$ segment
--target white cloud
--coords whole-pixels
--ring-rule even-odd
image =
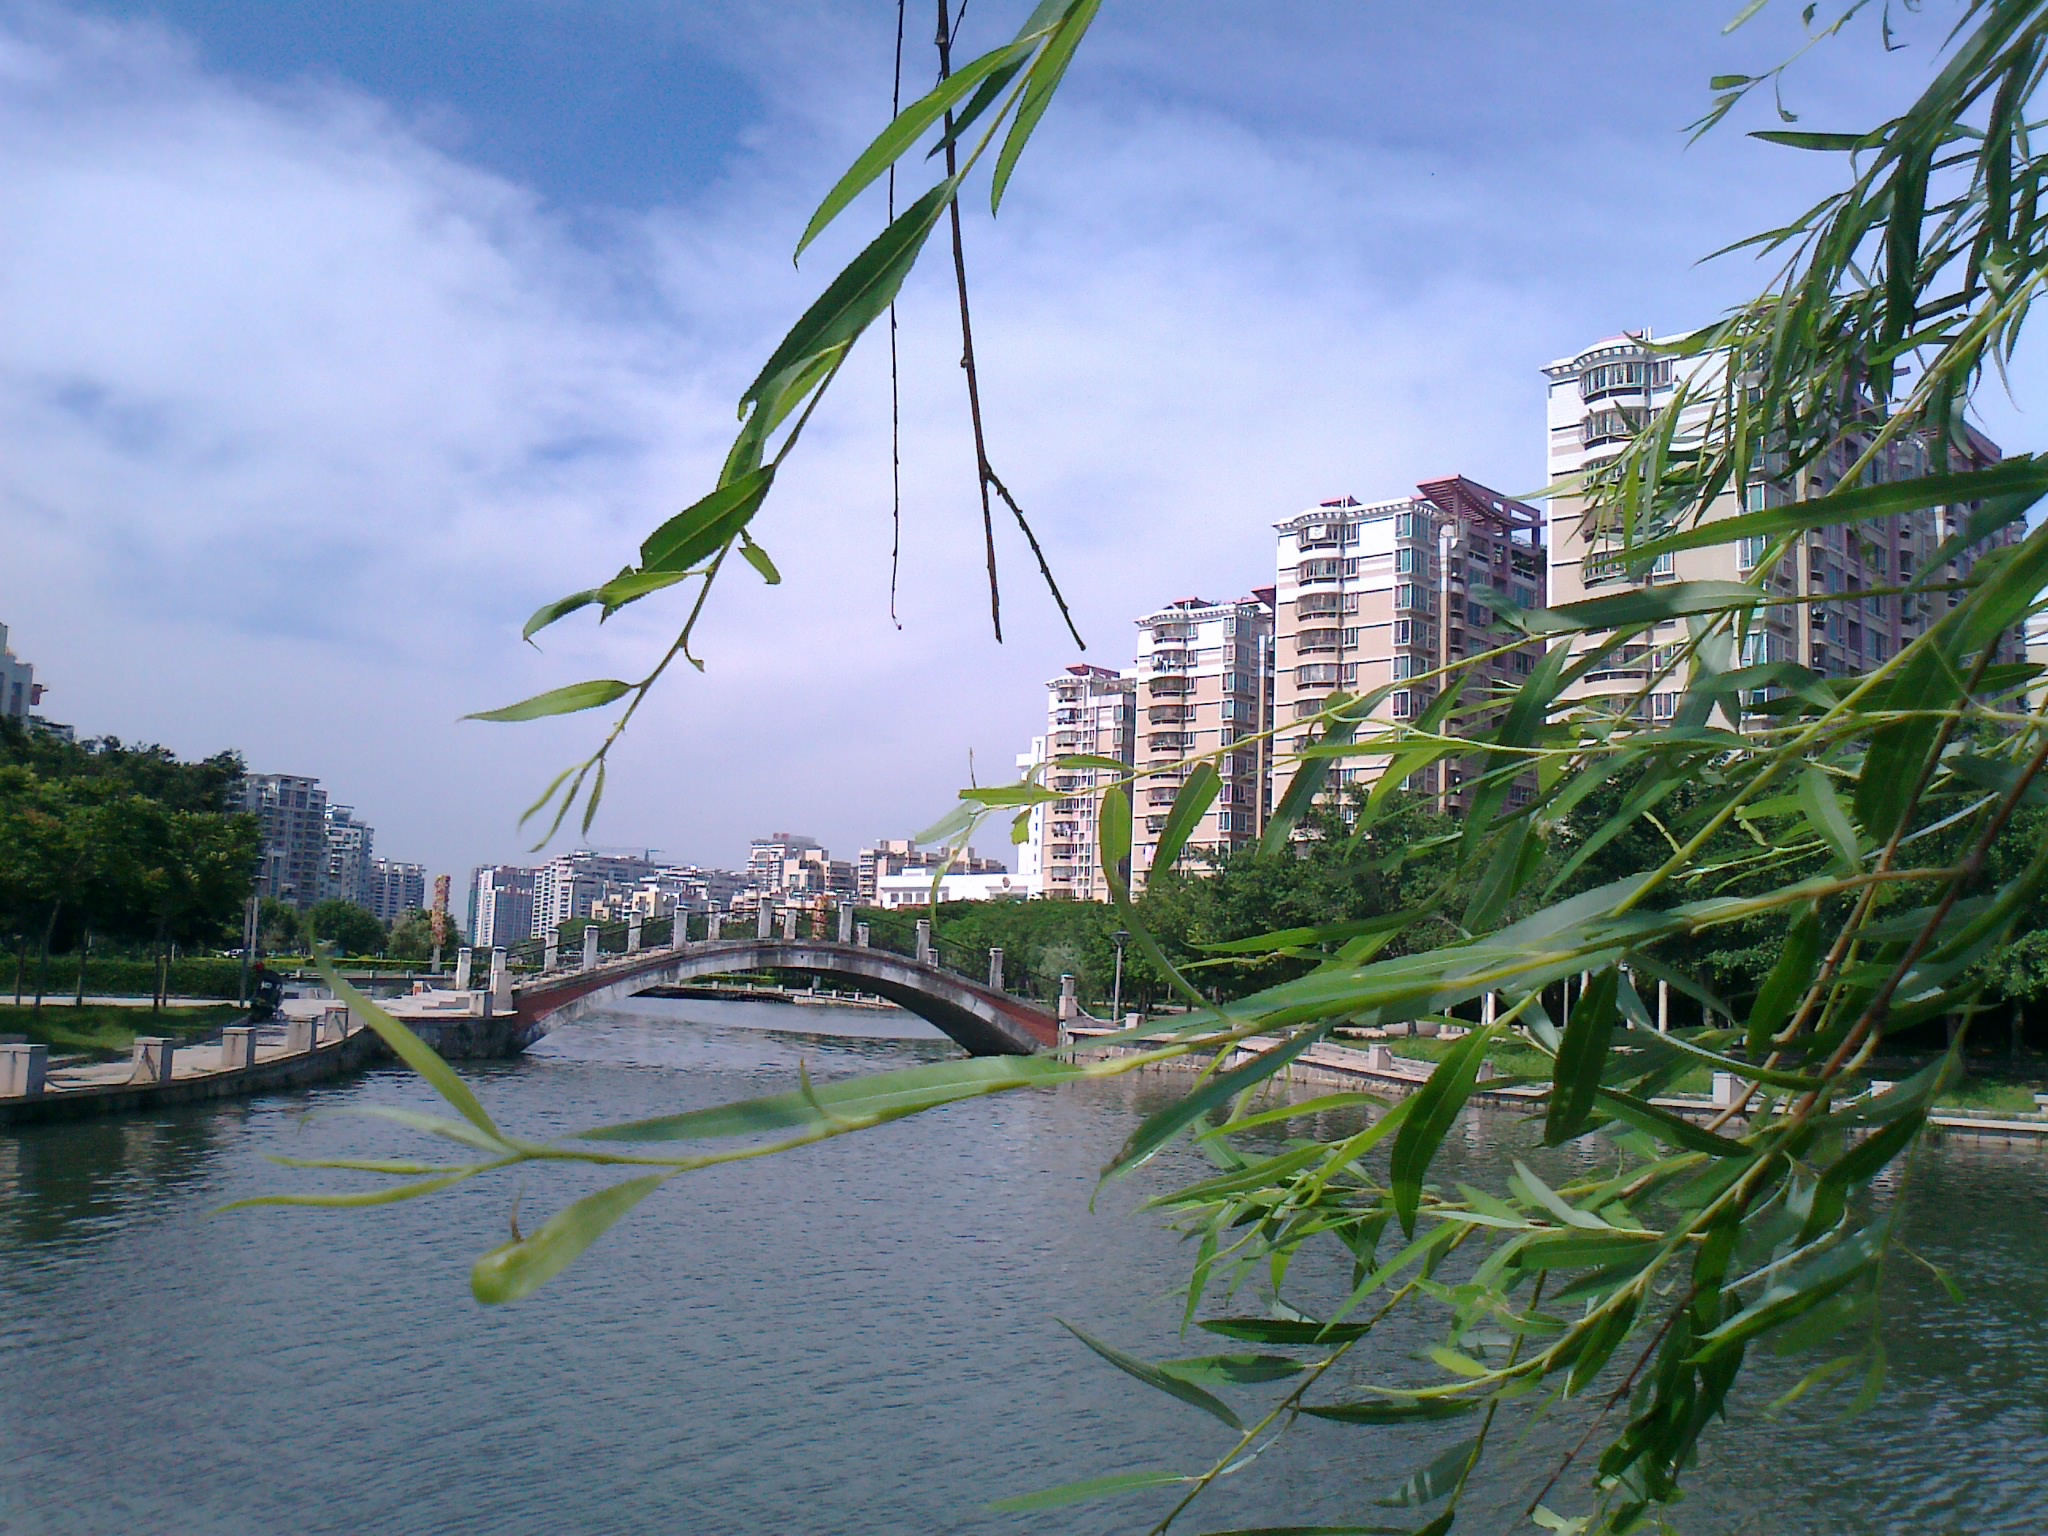
[[[517,624],[536,603],[616,570],[650,526],[707,487],[751,367],[831,269],[824,251],[793,273],[786,252],[814,196],[874,124],[873,47],[832,10],[721,18],[706,43],[749,66],[768,105],[725,178],[653,211],[568,222],[536,193],[433,148],[432,133],[340,84],[251,86],[213,73],[166,32],[23,12],[0,42],[0,616],[49,682],[59,718],[196,752],[238,744],[257,768],[317,773],[377,825],[379,850],[451,869],[516,851],[516,812],[599,728],[593,716],[529,729],[457,724],[458,715],[585,675],[632,675],[655,655],[677,605],[560,625],[539,654],[516,646]],[[1268,523],[1325,494],[1391,495],[1430,475],[1461,471],[1520,492],[1540,478],[1540,363],[1621,324],[1681,325],[1735,296],[1744,272],[1692,273],[1692,255],[1791,206],[1818,173],[1773,162],[1733,196],[1731,171],[1766,163],[1738,140],[1683,156],[1676,132],[1705,55],[1666,60],[1645,36],[1651,104],[1601,114],[1597,80],[1527,86],[1530,70],[1591,37],[1593,11],[1546,32],[1513,7],[1495,34],[1468,39],[1479,95],[1468,144],[1429,83],[1400,78],[1427,33],[1404,20],[1382,65],[1364,40],[1315,59],[1301,37],[1234,20],[1184,31],[1144,14],[1112,24],[1034,146],[1000,222],[968,222],[993,458],[1036,519],[1096,660],[1125,663],[1136,613],[1188,592],[1226,596],[1271,579]],[[1039,721],[1039,681],[1074,657],[1016,535],[1001,526],[1007,645],[991,646],[948,272],[934,260],[905,299],[903,629],[888,620],[887,353],[872,337],[812,429],[758,529],[788,579],[772,592],[742,569],[714,599],[699,643],[708,671],[674,676],[622,744],[597,837],[725,861],[770,826],[817,832],[837,848],[913,829],[949,802],[974,750],[981,777],[1000,776]],[[1680,20],[1709,37],[1720,12],[1691,5]]]

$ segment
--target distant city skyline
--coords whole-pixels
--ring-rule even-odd
[[[711,483],[744,381],[880,212],[865,205],[792,272],[796,232],[885,111],[894,14],[823,5],[627,9],[585,0],[449,3],[430,26],[390,0],[269,10],[181,0],[10,6],[0,29],[0,219],[38,235],[0,251],[0,548],[0,611],[67,724],[200,757],[233,746],[251,768],[342,784],[380,844],[436,873],[539,860],[578,841],[573,822],[538,855],[518,813],[601,736],[599,716],[511,728],[459,717],[579,678],[639,675],[680,617],[662,598],[598,626],[578,616],[524,648],[517,629],[537,605],[616,570],[648,529]],[[1107,7],[992,225],[978,194],[966,224],[993,457],[1035,522],[1090,649],[1074,651],[1015,536],[1003,533],[1005,645],[991,643],[947,274],[922,271],[903,299],[903,558],[892,620],[886,349],[867,342],[786,470],[757,530],[786,579],[772,590],[741,569],[714,599],[697,646],[707,671],[676,670],[614,752],[595,844],[651,843],[701,865],[734,866],[757,829],[794,825],[843,850],[925,827],[1044,730],[1044,680],[1074,663],[1128,667],[1132,619],[1189,592],[1229,600],[1270,578],[1273,524],[1328,499],[1460,473],[1521,498],[1544,484],[1543,365],[1601,335],[1700,324],[1761,280],[1749,261],[1696,259],[1810,205],[1836,168],[1744,137],[1748,116],[1687,149],[1709,74],[1754,71],[1790,51],[1797,11],[1773,8],[1728,39],[1721,0],[1442,7]],[[1787,101],[1813,127],[1879,120],[1923,77],[1933,20],[1903,18],[1905,53],[1884,54],[1873,20],[1793,73]],[[1022,1],[974,9],[963,46],[985,47],[1022,13]],[[2008,442],[2004,402],[1985,391],[1988,433]],[[1460,90],[1437,85],[1444,50],[1457,50]]]

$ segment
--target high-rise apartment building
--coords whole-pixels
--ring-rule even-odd
[[[503,865],[478,867],[472,871],[467,928],[472,944],[480,948],[507,947],[531,938],[535,934],[534,909],[535,870],[529,868]]]
[[[256,894],[288,903],[304,911],[318,901],[327,866],[327,796],[316,778],[279,774],[251,774],[242,780],[242,809],[257,817],[262,847],[256,885]]]
[[[1275,589],[1263,588],[1246,597],[1220,603],[1198,598],[1183,598],[1137,620],[1135,764],[1140,769],[1180,763],[1192,754],[1221,751],[1266,729],[1271,706],[1275,624]],[[1187,838],[1191,866],[1199,866],[1203,853],[1223,853],[1258,837],[1268,805],[1268,762],[1264,743],[1254,740],[1214,760],[1221,780],[1220,794]],[[1182,765],[1137,780],[1133,811],[1133,879],[1140,885],[1149,874],[1170,807],[1192,768]]]
[[[883,839],[872,847],[861,849],[856,862],[855,898],[858,904],[872,906],[876,904],[880,878],[897,874],[913,866],[917,858],[917,844],[911,839]]]
[[[423,864],[372,858],[369,863],[367,907],[381,920],[387,923],[395,922],[409,912],[424,910],[426,903],[426,876]]]
[[[579,850],[554,858],[533,871],[533,932],[543,935],[566,922],[591,916],[595,905],[621,888],[631,890],[658,868],[650,858],[636,855],[603,854],[588,850]]]
[[[1964,527],[1973,507],[1947,506],[1812,531],[1773,570],[1767,586],[1777,593],[1828,597],[1830,601],[1777,607],[1745,643],[1744,664],[1792,660],[1830,677],[1859,672],[1888,659],[1956,601],[1954,594],[1890,595],[1870,590],[1912,581],[1947,537]],[[1552,481],[1568,480],[1620,454],[1640,424],[1669,403],[1677,386],[1689,381],[1709,393],[1725,378],[1725,355],[1675,359],[1653,345],[1647,333],[1612,337],[1548,366],[1548,454]],[[1658,680],[1686,635],[1683,621],[1669,621],[1627,644],[1570,690],[1574,696],[1610,698],[1642,719],[1670,718],[1685,684],[1682,668]],[[1561,494],[1552,503],[1549,540],[1552,601],[1559,604],[1629,589],[1618,537],[1588,519],[1582,498]],[[1862,446],[1849,440],[1795,474],[1780,454],[1764,452],[1739,492],[1731,490],[1708,512],[1711,519],[1809,498],[1835,488]],[[1867,472],[1871,481],[1911,479],[1937,471],[1983,468],[2002,456],[1990,439],[1964,426],[1962,443],[1944,466],[1923,434],[1888,445]],[[1661,557],[1643,579],[1649,585],[1698,580],[1749,580],[1767,554],[1769,540],[1746,539]],[[1961,580],[1976,558],[1967,554],[1949,563],[1942,580]],[[2000,660],[2019,660],[2024,644],[2016,634],[2006,641]],[[2025,529],[2013,523],[1994,542],[2017,543]],[[1600,637],[1588,636],[1575,643],[1584,650]]]
[[[1100,901],[1108,899],[1108,887],[1098,860],[1098,789],[1122,776],[1106,766],[1061,767],[1054,763],[1041,779],[1062,798],[1033,807],[1028,820],[1029,834],[1020,862],[1020,875],[1029,872],[1028,888],[1036,895]],[[1136,677],[1091,665],[1073,665],[1047,683],[1047,732],[1019,762],[1024,769],[1069,756],[1087,756],[1128,765],[1135,759]]]
[[[755,890],[775,897],[784,894],[793,868],[802,864],[805,853],[823,855],[824,847],[816,838],[785,832],[776,832],[751,841],[747,868],[750,883]]]
[[[1337,497],[1278,524],[1274,707],[1277,735],[1271,794],[1282,795],[1315,732],[1292,725],[1319,713],[1335,693],[1379,696],[1361,733],[1412,720],[1423,713],[1441,690],[1433,675],[1446,665],[1497,648],[1512,636],[1494,626],[1492,596],[1526,608],[1546,604],[1546,566],[1541,513],[1461,475],[1420,483],[1414,495],[1370,503]],[[1530,675],[1543,649],[1532,642],[1470,668],[1461,695],[1473,703]],[[1450,811],[1462,804],[1461,769],[1449,762],[1417,772],[1408,787]],[[1384,756],[1341,759],[1328,775],[1331,794],[1348,784],[1373,782],[1387,765]]]
[[[33,707],[40,702],[44,689],[34,682],[33,667],[16,656],[7,646],[8,630],[6,625],[0,623],[0,714],[26,722]]]
[[[319,885],[318,899],[343,901],[369,909],[372,903],[371,872],[374,830],[355,815],[353,807],[331,804],[327,806],[326,853]]]
[[[749,882],[755,892],[781,902],[817,906],[856,898],[859,874],[853,861],[832,860],[827,849],[814,838],[785,832],[776,832],[751,842],[747,871]]]

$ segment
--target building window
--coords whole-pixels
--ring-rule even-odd
[[[1392,695],[1391,712],[1395,719],[1411,719],[1413,696],[1409,689],[1398,689]]]
[[[1417,552],[1412,546],[1401,546],[1396,549],[1394,570],[1398,573],[1406,574],[1415,572]]]
[[[1346,627],[1343,632],[1342,644],[1347,648],[1356,647],[1360,640],[1360,630],[1356,627]]]
[[[1469,601],[1466,605],[1466,618],[1468,623],[1481,628],[1490,627],[1492,620],[1491,611],[1484,605],[1475,601]]]
[[[1744,571],[1754,570],[1761,562],[1770,542],[1767,536],[1744,536],[1738,540],[1738,564],[1740,569]]]
[[[1396,585],[1394,605],[1397,611],[1411,611],[1420,607],[1419,588],[1410,582]]]
[[[1408,653],[1397,653],[1392,660],[1392,677],[1396,680],[1406,680],[1416,675],[1418,670],[1418,658]]]
[[[1392,643],[1397,646],[1406,646],[1413,643],[1413,620],[1402,619],[1394,621],[1392,628]]]
[[[1358,679],[1358,665],[1354,663],[1347,663],[1342,665],[1340,672],[1340,678],[1342,685],[1349,687],[1356,686]]]
[[[1652,717],[1659,720],[1667,720],[1673,717],[1678,696],[1676,692],[1660,691],[1651,695]]]

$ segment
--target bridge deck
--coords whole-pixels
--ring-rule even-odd
[[[799,972],[856,984],[860,990],[887,998],[935,1025],[973,1055],[1026,1054],[1058,1044],[1057,1020],[1043,1008],[941,967],[880,949],[832,943],[748,938],[686,942],[682,946],[607,958],[589,970],[560,971],[520,983],[513,993],[520,1047],[540,1037],[554,1024],[650,988],[724,974],[769,970]]]

